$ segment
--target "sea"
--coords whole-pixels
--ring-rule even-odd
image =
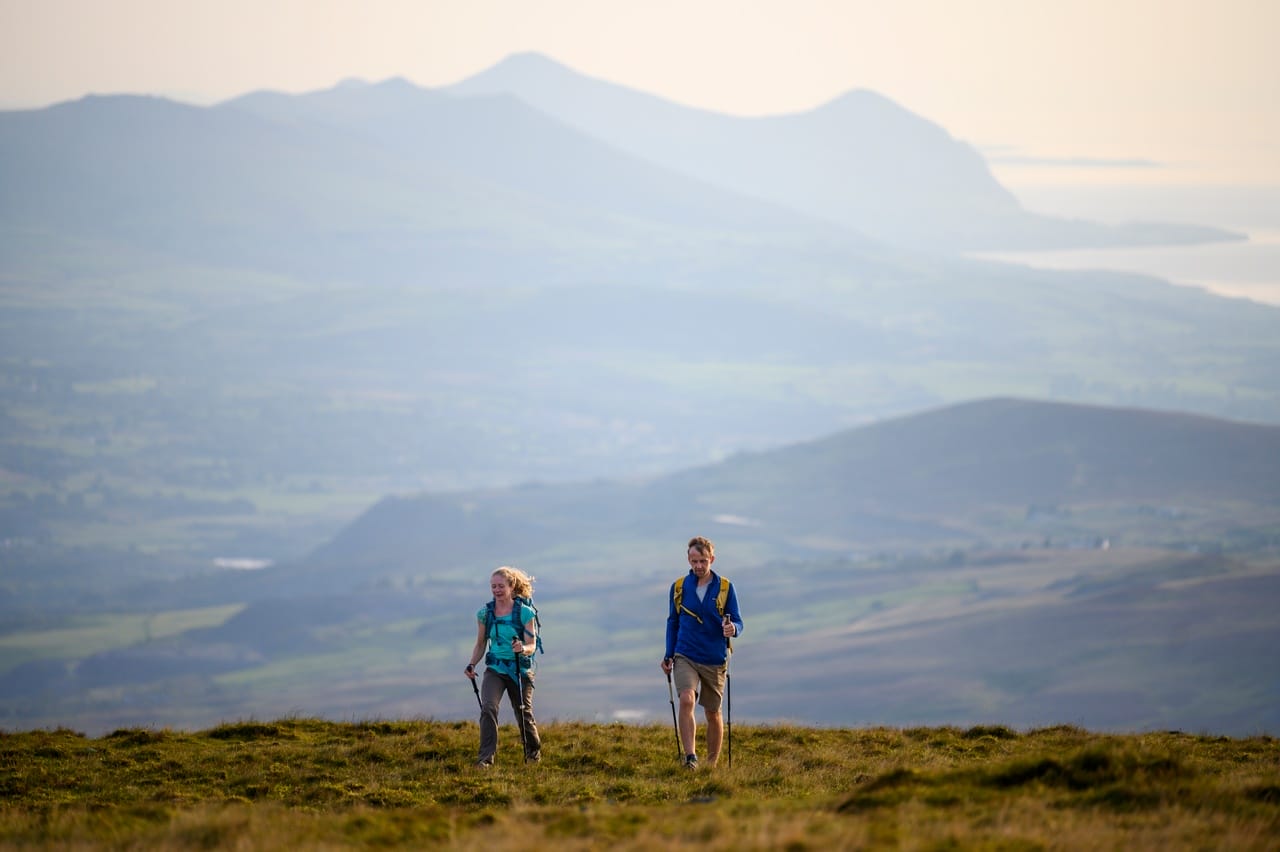
[[[1010,187],[1026,209],[1034,212],[1115,224],[1138,221],[1180,223],[1215,226],[1244,235],[1244,240],[1203,244],[1061,251],[985,252],[976,256],[1050,269],[1106,269],[1152,275],[1179,285],[1201,288],[1221,296],[1280,306],[1280,186],[1191,186],[1087,185],[1027,185]]]

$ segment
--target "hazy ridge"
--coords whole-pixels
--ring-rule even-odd
[[[538,53],[519,54],[446,90],[465,95],[509,93],[609,144],[681,173],[822,218],[888,242],[931,251],[1004,248],[1035,249],[1238,239],[1240,235],[1212,227],[1153,223],[1104,226],[1086,221],[1056,218],[1027,211],[993,176],[978,152],[937,125],[872,91],[854,90],[806,113],[743,119],[694,109],[575,73]]]

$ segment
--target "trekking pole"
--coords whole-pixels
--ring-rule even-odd
[[[730,637],[726,637],[726,753],[728,769],[732,769],[732,712],[730,664],[732,649]],[[724,618],[724,624],[732,623],[730,618],[727,614]]]
[[[672,679],[672,675],[669,670],[666,674],[668,683],[673,722],[673,728],[677,745],[677,754],[678,760],[682,760],[684,756],[682,744],[680,738],[676,712]]]
[[[483,705],[477,683],[475,678],[473,676],[472,678],[468,678],[472,684],[475,695],[482,714],[483,714]]]
[[[514,661],[518,701],[518,725],[521,738],[522,750],[525,762],[528,763],[528,751],[525,724],[525,706],[523,693],[522,680],[520,672],[521,666],[521,658],[524,654],[514,653],[513,647]],[[513,639],[513,644],[518,640]]]

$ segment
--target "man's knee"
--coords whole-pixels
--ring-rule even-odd
[[[696,701],[696,692],[692,690],[687,690],[679,692],[679,699],[682,707],[690,708],[693,707]]]
[[[718,722],[721,717],[721,709],[710,709],[704,707],[704,713],[708,722]]]

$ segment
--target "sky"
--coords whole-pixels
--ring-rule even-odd
[[[398,75],[424,87],[447,85],[485,69],[513,52],[537,51],[586,74],[701,108],[739,115],[766,115],[809,110],[851,89],[876,90],[982,150],[1005,183],[1065,180],[1280,186],[1280,12],[1280,0],[753,0],[152,0],[0,0],[0,109],[35,108],[97,92],[155,94],[204,105],[258,89],[300,92],[326,88],[351,77],[375,81]]]

